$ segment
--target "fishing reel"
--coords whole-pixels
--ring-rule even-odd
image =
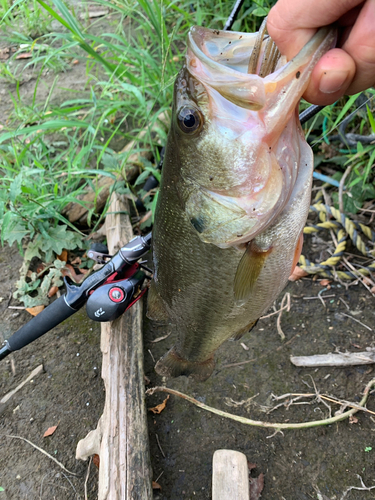
[[[151,246],[151,232],[145,236],[137,236],[124,246],[113,256],[92,250],[88,251],[88,257],[104,265],[99,269],[91,274],[79,285],[75,284],[68,276],[64,278],[66,293],[53,302],[46,308],[17,331],[5,342],[0,350],[0,360],[4,359],[7,355],[27,345],[46,333],[79,310],[85,303],[88,316],[93,320],[102,322],[111,321],[117,318],[127,310],[144,295],[147,290],[145,281],[150,277],[143,271],[151,272],[140,259],[148,252]]]

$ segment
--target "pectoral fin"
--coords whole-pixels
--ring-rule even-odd
[[[272,247],[265,249],[260,249],[252,240],[248,245],[244,254],[239,263],[234,280],[234,292],[235,300],[239,302],[244,301],[248,299],[261,272],[268,256],[272,252]]]

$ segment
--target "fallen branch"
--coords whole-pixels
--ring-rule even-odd
[[[304,367],[315,367],[334,366],[338,367],[343,366],[349,366],[373,364],[375,363],[375,350],[369,350],[369,351],[353,353],[331,353],[319,355],[303,356],[291,356],[290,360],[295,366]]]
[[[199,401],[198,400],[176,390],[165,387],[158,386],[147,390],[145,394],[151,395],[157,392],[163,392],[172,394],[192,403],[198,407],[215,414],[247,425],[259,427],[275,429],[280,432],[283,429],[303,429],[332,424],[346,419],[353,415],[362,409],[367,401],[370,390],[375,383],[375,379],[373,379],[365,386],[364,393],[362,400],[357,404],[353,404],[354,408],[329,418],[301,423],[274,423],[254,420],[231,414],[209,406]],[[316,396],[315,392],[312,396]]]

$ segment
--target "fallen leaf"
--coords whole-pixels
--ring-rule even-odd
[[[57,256],[58,260],[62,261],[67,262],[68,258],[68,254],[67,250],[64,249],[61,254]]]
[[[160,490],[162,489],[160,485],[155,481],[152,481],[152,488],[155,489],[160,489]]]
[[[107,10],[100,10],[98,11],[89,11],[89,17],[90,19],[95,18],[102,17],[108,14],[109,11]]]
[[[358,423],[358,418],[353,415],[352,414],[349,418],[349,422],[350,424],[354,424]]]
[[[57,424],[56,426],[52,426],[47,429],[44,434],[43,437],[47,437],[53,435],[56,430],[58,426]]]
[[[62,275],[64,276],[68,276],[76,283],[80,283],[84,280],[85,276],[84,274],[76,274],[76,273],[72,265],[68,264],[61,270]]]
[[[290,280],[288,281],[296,281],[301,278],[307,276],[309,274],[298,266],[296,266],[292,274],[288,279]]]
[[[8,48],[0,49],[0,60],[5,60],[9,58],[9,55],[10,51],[9,46]]]
[[[100,465],[100,458],[98,454],[94,454],[92,460],[94,464],[98,469]]]
[[[258,500],[264,487],[264,474],[262,473],[256,478],[250,478],[250,500]]]
[[[37,267],[36,270],[37,274],[41,274],[46,269],[46,265],[44,263],[40,263]]]
[[[30,307],[32,308],[26,308],[26,311],[30,313],[31,315],[35,316],[39,314],[45,307],[44,305],[39,305],[41,306]]]
[[[149,408],[147,409],[155,414],[159,414],[165,409],[167,401],[169,398],[169,394],[166,399],[160,404],[152,408]]]
[[[17,60],[22,59],[27,59],[32,57],[32,53],[30,52],[26,53],[22,53],[16,56],[16,58]]]
[[[321,279],[323,280],[319,280],[321,281],[319,282],[321,286],[327,287],[331,282],[330,280],[326,279]]]
[[[57,293],[58,289],[58,287],[56,286],[52,286],[49,291],[48,294],[48,296],[49,298],[53,296]]]

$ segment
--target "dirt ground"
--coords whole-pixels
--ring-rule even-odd
[[[15,394],[6,405],[0,406],[0,500],[64,500],[85,498],[85,483],[89,500],[97,499],[97,466],[75,460],[76,444],[96,425],[104,404],[103,384],[101,378],[100,325],[89,321],[82,310],[48,334],[0,363],[0,399],[15,387],[43,362],[44,371]],[[327,353],[335,350],[357,352],[374,346],[375,313],[374,298],[361,285],[346,287],[336,283],[322,295],[331,295],[322,303],[318,296],[324,287],[308,278],[289,285],[276,302],[278,307],[285,291],[291,294],[291,310],[282,314],[281,325],[286,337],[283,342],[277,332],[276,315],[260,321],[254,330],[239,342],[227,342],[217,351],[217,365],[212,377],[204,383],[196,383],[184,377],[164,382],[167,386],[184,392],[211,406],[257,420],[277,422],[302,422],[328,417],[328,408],[317,403],[279,408],[269,415],[264,409],[277,404],[271,395],[314,392],[314,383],[318,391],[357,403],[365,386],[375,375],[373,365],[343,369],[333,368],[308,369],[293,367],[289,356]],[[211,499],[212,456],[215,450],[224,448],[242,451],[250,462],[257,465],[251,472],[251,478],[264,474],[263,498],[267,500],[342,499],[345,491],[352,486],[361,487],[360,476],[367,488],[375,486],[375,423],[374,414],[359,412],[351,422],[347,420],[330,426],[274,434],[271,430],[246,426],[214,415],[171,395],[161,415],[149,414],[149,432],[153,477],[163,489],[155,491],[155,500]],[[0,249],[0,333],[5,339],[31,318],[26,311],[8,308],[18,304],[10,299],[22,260],[16,248]],[[150,387],[164,383],[154,371],[154,364],[174,343],[173,335],[159,342],[152,341],[169,334],[170,327],[156,325],[145,318],[144,338],[145,368]],[[78,66],[59,76],[54,102],[65,99],[63,88],[84,88],[84,67]],[[8,93],[15,89],[3,82],[0,86],[0,104],[5,118],[11,106]],[[352,489],[345,498],[355,500],[375,498],[375,489],[369,491]],[[32,95],[35,82],[32,77],[19,88],[26,98]],[[165,400],[166,394],[158,393],[145,401],[149,408]],[[72,475],[30,444],[25,439],[44,450],[76,475]],[[43,438],[44,431],[57,424],[57,429],[52,436]],[[43,88],[47,91],[55,76],[47,74]],[[370,394],[368,408],[375,412],[375,398]],[[333,414],[339,407],[331,403]],[[43,99],[42,89],[38,99]]]
[[[76,443],[95,427],[103,408],[104,396],[100,372],[99,324],[91,322],[82,310],[57,328],[13,356],[15,375],[9,357],[0,363],[0,397],[15,388],[41,362],[46,370],[25,386],[0,409],[0,472],[0,499],[61,500],[84,498],[85,483],[88,472],[87,489],[89,499],[96,499],[98,473],[96,467],[75,459]],[[171,395],[161,415],[149,414],[149,433],[153,475],[163,489],[154,496],[160,500],[197,499],[211,498],[212,457],[215,450],[224,448],[242,451],[256,468],[251,471],[252,478],[264,474],[263,498],[268,500],[341,499],[344,491],[351,486],[360,487],[359,474],[368,488],[375,485],[374,457],[375,449],[373,415],[357,412],[355,422],[344,421],[334,425],[303,430],[288,430],[273,436],[272,430],[250,427],[211,414]],[[373,366],[310,369],[293,367],[289,356],[325,353],[335,350],[357,352],[374,345],[373,330],[375,323],[374,299],[363,287],[354,285],[348,289],[335,283],[321,295],[331,295],[323,305],[318,296],[324,287],[308,278],[288,285],[286,289],[291,295],[291,311],[282,315],[281,323],[286,339],[282,342],[276,330],[276,315],[260,321],[255,329],[240,342],[227,342],[217,352],[217,365],[212,377],[204,383],[196,383],[184,377],[166,382],[167,386],[184,392],[211,406],[257,420],[277,422],[301,422],[326,418],[328,409],[318,404],[284,407],[266,415],[263,407],[277,404],[270,397],[291,392],[306,393],[313,391],[313,382],[320,392],[354,402],[360,401],[362,389],[374,375]],[[16,248],[4,248],[0,254],[1,278],[1,333],[6,338],[30,318],[27,312],[8,308],[9,297],[22,262]],[[174,342],[173,335],[156,343],[152,341],[168,334],[171,327],[157,326],[145,318],[145,371],[152,387],[163,382],[154,371],[154,363]],[[43,449],[78,476],[71,475],[25,441],[10,436],[22,437]],[[375,491],[351,490],[346,498],[351,500],[375,498]],[[165,399],[165,394],[159,393],[147,398],[146,405],[151,408]],[[227,397],[239,403],[253,397],[251,406],[229,406]],[[43,438],[44,432],[53,425],[59,425],[53,436]],[[370,395],[368,408],[375,412],[375,400]],[[364,324],[357,323],[341,313],[347,314]],[[332,414],[339,408],[332,404]],[[249,363],[230,366],[244,361]]]

